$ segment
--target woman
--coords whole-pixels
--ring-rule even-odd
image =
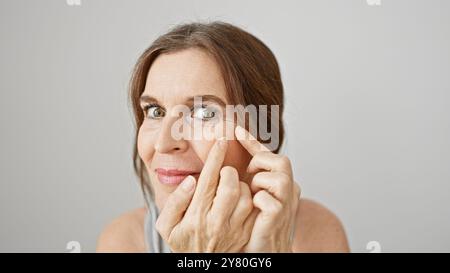
[[[291,162],[287,157],[278,154],[284,135],[282,116],[284,96],[280,73],[276,59],[270,49],[254,36],[230,24],[219,22],[206,24],[196,23],[178,26],[160,37],[141,55],[135,67],[130,86],[130,99],[134,111],[136,126],[136,139],[134,151],[134,166],[139,177],[146,202],[146,206],[124,214],[107,226],[100,236],[96,250],[100,252],[331,252],[348,252],[349,248],[344,230],[338,218],[326,208],[315,202],[300,197],[300,189],[293,176]],[[272,110],[247,116],[241,111],[231,116],[224,110],[228,105],[257,106],[276,106],[278,111]],[[252,122],[255,118],[277,135],[271,137],[278,140],[267,146],[267,139],[252,131],[246,121]],[[185,133],[190,130],[203,133],[201,138]],[[181,130],[174,130],[176,124],[182,125]],[[274,116],[278,117],[278,122],[270,122]],[[215,130],[231,126],[232,130]]]

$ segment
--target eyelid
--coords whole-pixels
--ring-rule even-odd
[[[159,107],[165,111],[165,109],[159,105],[155,103],[148,103],[144,105],[141,105],[142,109],[145,111],[147,111],[149,108],[154,107]]]
[[[202,108],[206,108],[209,106],[205,104],[200,104],[202,105],[194,105],[190,107],[191,112],[197,109]]]
[[[223,109],[223,107],[217,103],[211,102],[206,102],[208,103],[197,104],[199,105],[194,105],[191,107],[191,111],[195,109],[202,108],[211,108],[209,107],[216,109]]]
[[[203,105],[199,105],[193,106],[191,108],[191,112],[193,112],[198,109],[207,109],[214,112],[219,112],[221,111],[221,107],[218,105],[212,104],[214,105],[201,104]]]

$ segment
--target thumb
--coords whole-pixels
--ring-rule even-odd
[[[181,220],[191,201],[194,191],[196,185],[196,181],[194,177],[189,175],[183,181],[169,196],[166,201],[164,206],[156,222],[155,227],[158,232],[159,232],[163,239],[167,241],[173,229]]]

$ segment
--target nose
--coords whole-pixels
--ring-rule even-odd
[[[187,150],[189,145],[188,141],[181,137],[180,139],[176,138],[172,135],[172,127],[178,119],[177,117],[165,117],[163,121],[158,135],[157,140],[154,145],[155,150],[159,153],[179,153]]]

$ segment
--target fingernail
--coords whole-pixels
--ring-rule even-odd
[[[190,174],[188,177],[186,177],[181,186],[183,190],[185,190],[187,192],[191,192],[193,189],[195,185],[195,183],[194,176],[193,178]]]
[[[241,126],[237,125],[235,131],[236,138],[239,140],[244,140],[245,138],[245,132],[243,128]]]
[[[221,148],[225,148],[227,143],[227,141],[225,137],[220,137],[218,140],[219,143],[218,144]]]

